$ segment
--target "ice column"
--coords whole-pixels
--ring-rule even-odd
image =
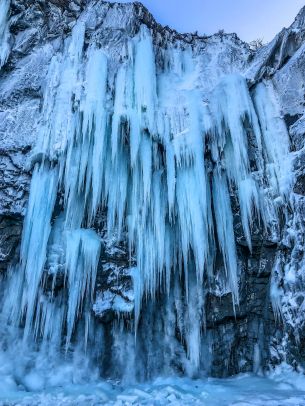
[[[36,164],[31,182],[30,195],[23,231],[20,257],[21,260],[19,273],[24,274],[24,289],[22,295],[22,300],[20,317],[26,313],[26,318],[25,335],[27,336],[30,332],[36,305],[38,291],[46,259],[47,251],[47,245],[51,229],[51,220],[57,194],[58,178],[58,169],[53,167],[48,162],[41,165]]]
[[[68,301],[67,324],[67,348],[69,347],[74,325],[77,318],[81,311],[81,307],[86,298],[88,309],[90,315],[90,306],[93,300],[93,296],[97,269],[100,253],[101,240],[93,230],[80,229],[66,232],[66,276],[68,280]]]
[[[258,115],[262,131],[265,160],[267,168],[267,176],[274,193],[284,196],[289,192],[292,181],[292,177],[286,174],[292,174],[291,165],[291,159],[289,155],[290,144],[289,137],[285,123],[280,115],[279,109],[274,90],[271,83],[266,83],[262,82],[257,85],[253,93],[253,98]]]
[[[0,70],[2,66],[3,66],[7,59],[10,51],[9,40],[9,27],[8,20],[10,4],[10,0],[1,0],[0,5]]]

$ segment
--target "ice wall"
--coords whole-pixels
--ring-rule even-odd
[[[250,252],[252,248],[251,232],[254,220],[261,223],[267,231],[277,221],[278,199],[284,201],[289,185],[285,184],[282,168],[283,158],[287,169],[289,143],[284,124],[277,114],[272,90],[262,83],[250,94],[246,80],[238,74],[225,76],[212,92],[204,93],[196,84],[197,60],[189,50],[169,47],[164,53],[163,69],[156,64],[156,54],[150,29],[143,25],[138,34],[125,45],[120,64],[114,76],[110,74],[106,52],[94,43],[85,43],[85,22],[80,18],[65,42],[63,52],[55,55],[50,64],[45,87],[38,142],[33,158],[35,164],[21,247],[20,261],[12,270],[5,290],[3,317],[8,324],[24,328],[23,342],[37,342],[38,351],[48,351],[55,360],[62,347],[68,352],[86,351],[90,340],[92,357],[96,360],[108,351],[103,340],[111,335],[114,349],[112,359],[120,373],[131,365],[143,366],[143,378],[161,371],[169,372],[178,353],[185,366],[184,372],[193,375],[204,368],[203,346],[205,322],[204,304],[209,285],[216,276],[215,262],[220,260],[223,271],[223,289],[231,295],[233,308],[239,304],[239,266],[237,257],[233,223],[232,198],[236,195],[244,235]],[[116,321],[108,332],[91,317],[101,250],[101,239],[94,227],[96,219],[101,212],[106,212],[108,238],[127,234],[130,259],[135,258],[137,267],[133,270],[134,292],[134,315],[128,310],[129,322]],[[159,338],[167,350],[154,361],[152,354],[158,346]],[[275,139],[279,140],[277,149],[271,147]]]

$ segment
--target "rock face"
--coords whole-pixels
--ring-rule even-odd
[[[304,144],[305,120],[305,8],[301,10],[292,26],[281,31],[272,42],[255,53],[234,34],[218,34],[208,37],[200,37],[194,34],[180,34],[169,28],[160,26],[140,3],[122,4],[88,0],[55,0],[49,1],[11,0],[7,24],[9,33],[3,42],[9,51],[1,69],[0,82],[0,171],[1,177],[0,200],[0,274],[11,276],[9,268],[18,264],[23,219],[28,203],[31,178],[36,164],[46,161],[52,170],[58,158],[57,152],[46,157],[37,146],[41,141],[41,132],[47,96],[52,90],[49,72],[53,62],[63,54],[74,29],[80,21],[84,23],[84,50],[95,44],[106,55],[108,63],[107,95],[103,104],[112,110],[118,69],[128,57],[128,44],[146,28],[152,38],[157,78],[172,68],[187,72],[183,82],[174,83],[178,90],[197,89],[203,102],[210,106],[219,83],[228,75],[237,73],[246,78],[262,131],[266,134],[262,148],[265,166],[279,158],[268,145],[273,129],[279,129],[284,121],[290,137],[289,166],[284,167],[277,181],[284,192],[270,198],[276,209],[276,220],[263,224],[263,214],[252,210],[253,222],[249,244],[237,189],[231,184],[230,193],[237,257],[239,302],[235,304],[231,289],[223,282],[228,271],[221,249],[220,235],[214,249],[216,254],[212,281],[205,276],[202,292],[191,300],[183,289],[185,274],[177,272],[170,283],[171,296],[161,290],[154,294],[154,300],[143,298],[141,317],[136,315],[137,258],[129,245],[126,228],[122,233],[108,233],[107,206],[100,210],[90,225],[101,240],[95,279],[90,279],[94,293],[90,314],[95,324],[102,327],[105,352],[97,355],[101,374],[109,377],[125,375],[127,369],[134,369],[135,379],[146,379],[161,373],[175,372],[195,376],[204,371],[211,375],[223,377],[241,372],[258,372],[285,361],[299,368],[305,362],[305,274],[304,270],[305,166]],[[58,189],[51,222],[58,224],[50,234],[49,244],[50,248],[43,275],[45,295],[54,294],[65,301],[65,262],[60,241],[64,232],[60,216],[63,206],[63,191]],[[255,177],[259,170],[257,157],[259,149],[254,133],[254,124],[246,116],[244,125],[249,140],[248,151],[251,173]],[[259,85],[272,89],[271,103],[278,107],[278,115],[273,117],[272,125],[262,119],[268,107],[259,105]],[[208,141],[202,153],[212,165],[216,165],[212,143]],[[188,55],[180,67],[172,52],[172,60],[166,57],[169,48]],[[166,160],[163,142],[155,141],[158,160]],[[86,326],[87,341],[97,348],[97,335],[90,341],[91,330]],[[189,287],[195,290],[195,270],[190,270]],[[260,179],[267,196],[272,186],[264,179]],[[196,336],[199,362],[190,343]],[[85,234],[78,234],[79,244],[86,248]],[[128,123],[126,119],[124,143],[128,144]],[[138,347],[134,340],[134,328],[138,324]],[[193,315],[188,311],[200,307],[201,313]],[[160,80],[159,85],[167,91],[170,86]],[[148,102],[141,114],[150,114]],[[70,340],[78,340],[72,327]],[[189,60],[197,61],[192,68],[186,66]],[[198,330],[194,332],[196,318],[200,319]],[[214,204],[212,217],[217,219],[217,210]],[[164,337],[158,343],[158,334],[161,330]],[[69,322],[64,333],[69,336]],[[85,260],[84,270],[91,268]],[[72,107],[77,110],[77,99]],[[83,262],[80,253],[77,261]],[[91,238],[90,247],[95,244]]]

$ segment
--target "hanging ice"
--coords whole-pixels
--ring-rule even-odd
[[[257,186],[250,172],[250,163],[248,153],[249,148],[248,143],[249,132],[252,132],[257,148],[257,164],[258,170],[262,170],[261,152],[261,134],[257,116],[246,83],[245,79],[238,75],[233,75],[222,80],[213,93],[211,105],[211,110],[215,120],[215,126],[214,131],[215,141],[211,146],[213,159],[222,161],[227,173],[227,177],[231,185],[235,185],[237,189],[239,199],[243,229],[246,237],[249,248],[251,249],[251,226],[255,211],[259,214],[260,208],[260,204]]]
[[[101,241],[94,231],[90,230],[80,230],[66,231],[66,273],[68,288],[68,301],[67,324],[67,345],[69,345],[72,335],[75,322],[77,317],[81,311],[81,306],[88,306],[92,303],[97,269],[100,253],[100,249]],[[83,303],[85,298],[88,303]]]
[[[105,146],[106,142],[105,137],[107,118],[105,110],[105,99],[107,72],[107,61],[103,52],[93,47],[88,50],[87,57],[87,62],[85,78],[85,92],[80,97],[79,108],[74,115],[73,120],[76,120],[73,138],[68,142],[66,156],[63,163],[65,167],[64,174],[64,186],[67,209],[67,222],[75,227],[80,227],[86,209],[89,220],[93,219],[102,201],[102,192],[103,174],[105,162]],[[75,203],[78,202],[80,212],[75,216]]]
[[[268,176],[275,194],[279,194],[283,196],[290,190],[292,179],[287,176],[287,173],[292,173],[291,168],[291,160],[289,156],[289,148],[290,144],[287,129],[283,120],[280,116],[277,106],[276,98],[271,84],[260,83],[254,90],[254,101],[256,109],[260,119],[260,123],[262,131],[264,147],[264,152],[266,156],[265,160],[267,165]]]
[[[9,40],[9,29],[8,20],[10,5],[10,0],[1,0],[0,5],[0,70],[2,66],[3,66],[7,59],[10,51]]]
[[[237,267],[236,252],[234,238],[233,220],[229,194],[228,190],[227,181],[219,168],[215,168],[213,175],[213,205],[215,213],[216,224],[218,241],[223,255],[225,268],[233,295],[236,302],[238,302]]]
[[[152,341],[157,330],[163,329],[166,340],[180,341],[185,347],[185,367],[194,374],[202,363],[201,343],[203,339],[205,295],[215,275],[215,259],[222,258],[227,292],[231,293],[233,307],[238,303],[239,297],[237,252],[234,233],[234,215],[241,219],[244,236],[250,250],[253,219],[261,219],[267,225],[274,203],[261,188],[266,185],[272,189],[272,197],[285,194],[282,164],[288,153],[288,138],[282,121],[277,115],[276,104],[266,86],[261,84],[250,94],[245,79],[238,75],[224,77],[210,94],[204,94],[197,85],[197,62],[188,49],[167,49],[157,60],[163,59],[163,64],[157,64],[153,39],[148,28],[142,26],[138,34],[124,46],[119,66],[113,75],[105,51],[86,41],[86,26],[80,17],[64,45],[63,53],[55,56],[51,61],[45,87],[39,142],[33,157],[34,169],[22,240],[20,264],[11,269],[11,285],[6,291],[3,312],[8,322],[17,325],[25,324],[25,337],[33,337],[46,350],[58,354],[64,341],[67,353],[77,347],[77,336],[85,349],[92,334],[94,343],[102,338],[103,329],[94,322],[91,315],[102,248],[101,237],[93,230],[102,213],[105,219],[108,237],[119,240],[127,235],[130,258],[137,263],[132,272],[135,305],[134,319],[113,324],[111,332],[115,343],[120,338],[131,342],[131,332],[126,330],[128,325],[135,332],[142,327]],[[155,324],[153,328],[142,313],[143,305]],[[136,362],[137,341],[131,345],[134,352],[128,363]],[[265,176],[264,157],[271,179]],[[174,354],[176,349],[171,343],[167,353]],[[125,362],[122,353],[116,348],[120,362]],[[272,148],[275,137],[283,141],[276,142],[277,148]],[[269,211],[265,210],[266,198],[269,203]],[[250,147],[254,149],[250,160],[249,155]],[[162,314],[161,322],[154,313]],[[233,207],[233,195],[238,203]]]
[[[141,26],[138,41],[135,46],[134,79],[135,104],[141,124],[142,129],[147,129],[151,135],[154,135],[156,128],[156,77],[155,58],[151,36],[146,26]]]
[[[40,166],[36,165],[33,175],[31,186],[29,203],[25,220],[22,239],[21,250],[21,254],[20,273],[24,273],[24,289],[22,293],[22,300],[20,312],[20,318],[26,313],[25,335],[28,335],[31,329],[36,305],[38,289],[40,284],[45,262],[46,260],[48,239],[51,231],[51,219],[56,199],[58,182],[58,169],[51,167],[49,163],[45,163]]]

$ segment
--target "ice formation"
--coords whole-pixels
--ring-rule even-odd
[[[8,17],[10,4],[10,0],[1,0],[0,5],[0,68],[3,66],[7,59],[9,52],[10,47],[9,46],[9,34]]]
[[[130,256],[136,259],[136,267],[132,269],[134,288],[134,322],[130,313],[133,306],[116,302],[116,309],[126,308],[128,323],[119,320],[113,325],[114,352],[118,365],[128,373],[128,366],[139,357],[138,343],[143,346],[150,363],[142,377],[153,375],[149,368],[155,366],[150,342],[157,348],[155,332],[163,335],[168,354],[162,354],[164,369],[169,371],[177,353],[177,335],[186,348],[185,369],[192,376],[205,364],[202,355],[202,335],[205,326],[204,303],[207,287],[215,277],[215,260],[222,261],[225,289],[232,294],[232,306],[239,306],[238,264],[233,226],[232,198],[236,195],[246,245],[252,250],[251,233],[254,219],[268,230],[277,219],[276,197],[284,201],[289,185],[284,182],[283,159],[287,168],[289,144],[286,128],[276,110],[276,103],[271,88],[261,83],[250,93],[246,80],[239,74],[225,76],[210,94],[205,94],[190,82],[196,69],[196,61],[187,50],[168,48],[163,56],[165,62],[163,70],[156,66],[153,38],[145,25],[127,45],[114,80],[110,79],[107,57],[103,50],[92,43],[85,45],[85,25],[80,17],[65,43],[63,54],[55,55],[50,64],[45,87],[39,142],[33,157],[34,168],[28,206],[24,226],[19,264],[12,268],[4,295],[3,317],[11,327],[24,327],[23,342],[37,342],[37,351],[45,351],[56,360],[63,346],[67,355],[85,351],[89,340],[94,358],[102,357],[105,336],[103,328],[91,315],[102,242],[93,225],[101,212],[106,212],[108,238],[127,233]],[[101,297],[104,303],[112,299],[111,292],[104,292]],[[0,19],[7,13],[7,3],[2,1]],[[149,338],[145,344],[140,343],[144,333]],[[173,320],[176,316],[178,320],[178,333]],[[1,47],[1,61],[5,61],[4,52]]]

